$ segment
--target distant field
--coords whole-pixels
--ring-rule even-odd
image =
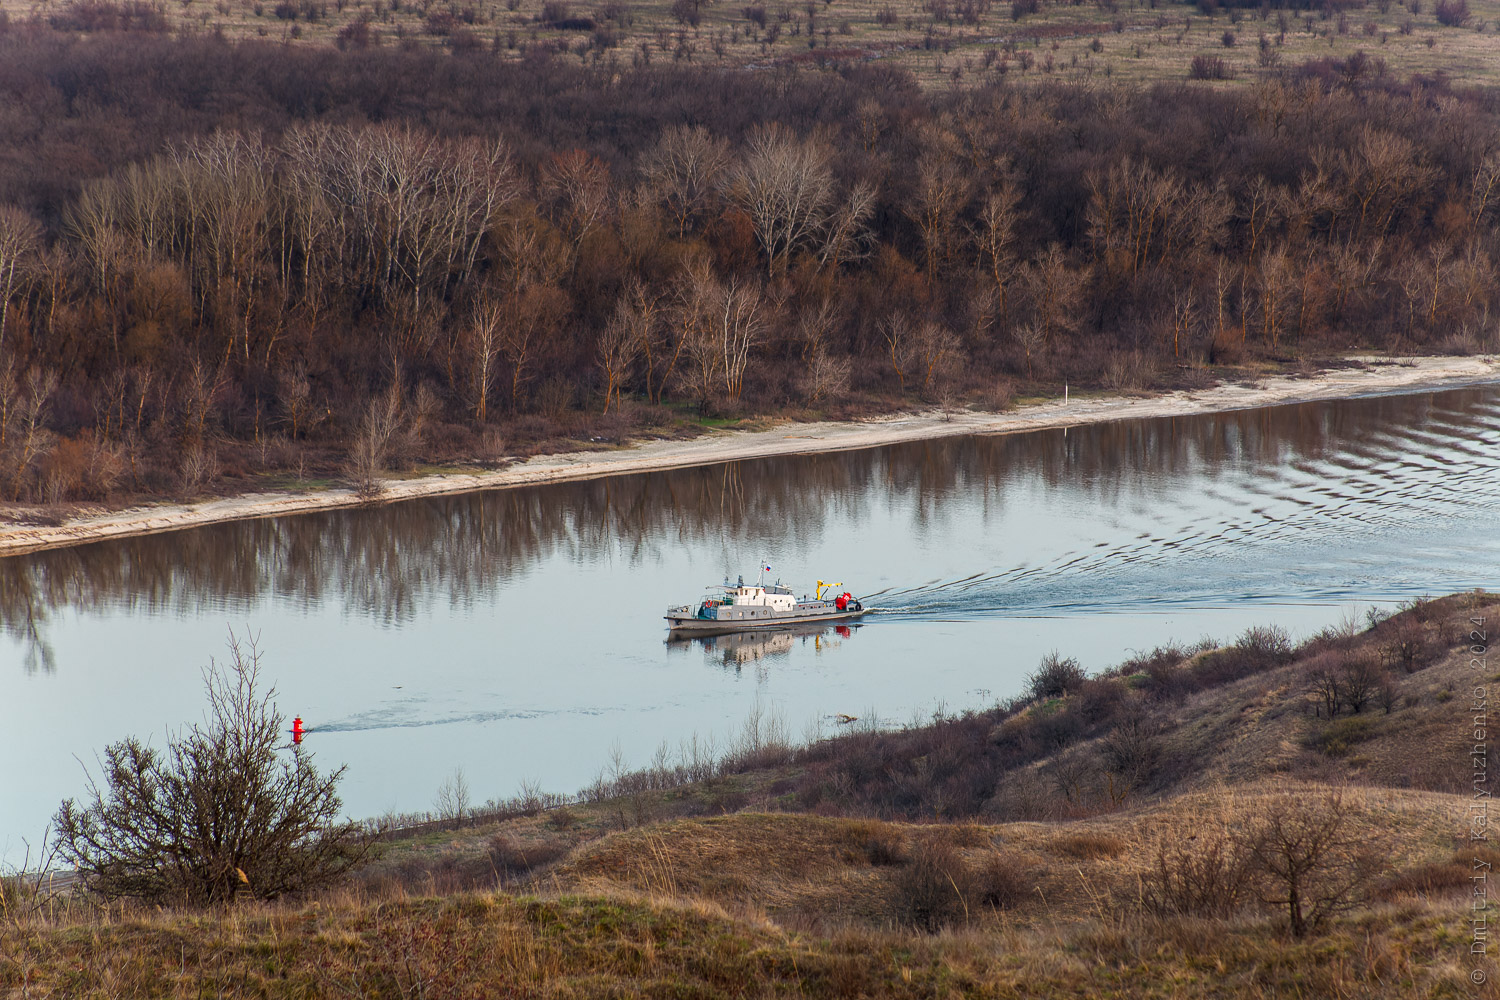
[[[1319,10],[1215,9],[1218,1],[1148,3],[957,0],[757,0],[751,3],[705,0],[173,0],[161,5],[103,0],[0,0],[13,24],[33,19],[75,31],[99,30],[128,10],[134,24],[175,31],[221,31],[232,38],[259,37],[303,44],[417,44],[486,51],[515,60],[542,46],[584,61],[625,66],[679,62],[760,67],[791,63],[881,59],[896,61],[912,70],[926,86],[959,86],[999,74],[1095,82],[1187,80],[1197,58],[1197,77],[1214,86],[1248,86],[1273,68],[1325,57],[1342,63],[1334,72],[1369,78],[1384,70],[1398,77],[1442,74],[1458,85],[1492,84],[1500,77],[1500,0],[1381,0],[1363,5],[1333,0]]]

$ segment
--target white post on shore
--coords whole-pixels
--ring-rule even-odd
[[[1068,402],[1068,386],[1065,382],[1064,402],[1066,406]]]

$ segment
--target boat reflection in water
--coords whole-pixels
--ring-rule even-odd
[[[668,651],[687,651],[697,648],[702,650],[706,658],[717,660],[726,666],[734,668],[787,654],[800,645],[810,645],[818,652],[836,648],[862,627],[858,623],[838,624],[823,623],[794,625],[704,636],[672,632],[666,640]]]

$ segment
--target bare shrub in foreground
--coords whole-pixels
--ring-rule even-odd
[[[132,736],[104,749],[105,790],[91,782],[87,801],[64,800],[54,820],[61,860],[77,868],[86,887],[104,896],[204,904],[230,901],[240,892],[265,900],[330,884],[365,858],[370,845],[356,838],[357,825],[340,821],[341,802],[335,790],[344,768],[320,775],[302,745],[284,746],[284,718],[274,705],[275,689],[261,686],[259,652],[253,639],[243,645],[231,634],[227,664],[211,663],[203,672],[209,711],[204,723],[171,740],[163,754]]]
[[[1234,913],[1249,901],[1254,857],[1247,843],[1222,829],[1212,834],[1200,834],[1187,840],[1164,838],[1158,847],[1152,866],[1142,878],[1141,901],[1146,910],[1161,916],[1225,917]]]
[[[1363,900],[1380,871],[1379,848],[1356,822],[1352,810],[1339,793],[1313,800],[1292,794],[1281,795],[1264,806],[1250,842],[1263,903],[1286,908],[1293,937],[1302,938],[1332,915],[1351,908]]]
[[[962,890],[968,881],[968,874],[962,858],[949,846],[940,842],[921,842],[912,852],[906,865],[897,873],[895,901],[899,917],[902,921],[929,932],[968,917],[971,904]]]

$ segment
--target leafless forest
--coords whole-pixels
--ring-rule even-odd
[[[1128,388],[1206,380],[1208,365],[1305,358],[1356,347],[1463,352],[1492,347],[1500,125],[1490,92],[1453,92],[1437,81],[1375,80],[1323,59],[1230,93],[1184,82],[1139,89],[1019,81],[937,92],[919,89],[904,69],[877,64],[762,71],[590,68],[548,57],[505,63],[484,50],[328,49],[131,32],[88,37],[13,26],[0,37],[0,497],[32,504],[195,492],[267,472],[303,480],[330,473],[364,484],[385,468],[498,458],[571,440],[615,440],[671,423],[673,408],[710,416],[781,412],[843,414],[903,402],[1004,406],[1012,395],[1062,383]]]

